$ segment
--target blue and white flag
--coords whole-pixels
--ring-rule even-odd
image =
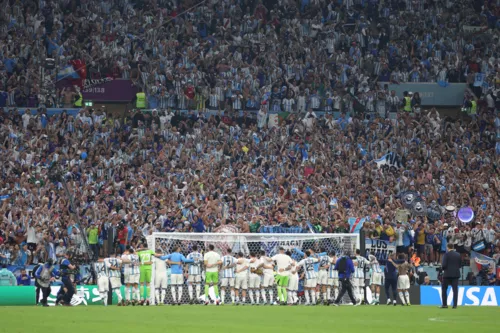
[[[401,160],[400,156],[396,153],[392,152],[390,152],[378,159],[373,160],[377,165],[378,169],[384,166],[394,167],[399,168],[403,166]]]
[[[67,78],[70,79],[79,79],[80,77],[79,75],[74,69],[71,65],[67,65],[67,66],[63,68],[64,69],[58,71],[57,78],[57,80],[62,80]]]

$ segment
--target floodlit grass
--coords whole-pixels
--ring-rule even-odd
[[[445,310],[435,307],[413,306],[409,307],[397,306],[326,307],[322,306],[311,307],[299,306],[292,307],[266,306],[185,306],[141,307],[94,306],[64,307],[0,307],[0,332],[10,333],[41,332],[60,333],[83,333],[104,332],[108,333],[167,332],[171,333],[182,332],[219,333],[223,332],[252,333],[270,332],[274,333],[289,332],[311,333],[322,332],[371,333],[406,332],[447,333],[474,332],[491,333],[499,331],[499,307],[464,307],[454,310],[450,308]]]

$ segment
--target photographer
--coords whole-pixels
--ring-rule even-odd
[[[63,284],[66,291],[63,298],[64,305],[69,306],[71,305],[71,300],[75,292],[75,288],[74,288],[72,279],[71,278],[75,273],[76,267],[70,263],[70,259],[73,253],[68,251],[65,255],[65,258],[61,261],[60,266],[60,270],[61,280]]]
[[[51,282],[53,282],[55,278],[59,277],[60,273],[56,270],[54,265],[52,259],[48,259],[48,261],[44,264],[39,266],[35,273],[36,281],[37,285],[41,288],[42,294],[42,299],[41,304],[44,306],[48,306],[47,299],[51,292],[51,288],[50,286]]]

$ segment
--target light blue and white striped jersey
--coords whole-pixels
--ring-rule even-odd
[[[118,267],[119,267],[122,265],[122,261],[120,259],[116,258],[108,258],[104,260],[108,267],[108,276],[111,277],[118,277],[118,279],[121,275],[121,274],[120,270],[114,270],[110,269],[111,266]]]
[[[187,257],[187,259],[191,259],[194,262],[189,264],[188,273],[190,275],[201,275],[202,269],[203,260],[203,256],[201,253],[197,252],[191,252]]]
[[[329,256],[325,255],[319,257],[319,270],[326,270],[330,263],[330,259]]]
[[[97,276],[97,278],[106,277],[109,275],[108,268],[105,262],[96,262],[95,264],[95,268]]]
[[[296,265],[304,267],[305,277],[308,280],[317,278],[317,274],[314,267],[315,263],[319,262],[319,260],[315,258],[309,257],[302,260]]]
[[[335,266],[337,258],[335,256],[334,258],[330,258],[329,276],[330,279],[338,279],[339,277],[338,272],[339,271],[335,270]]]
[[[372,255],[370,255],[369,258],[372,271],[372,273],[381,273],[383,272],[378,261],[376,257]]]
[[[237,260],[235,257],[228,255],[226,255],[222,257],[222,267],[225,267],[231,265],[236,264]],[[235,276],[235,265],[234,267],[223,269],[222,274],[222,278],[234,278]]]
[[[367,267],[365,266],[370,264],[370,263],[367,259],[361,256],[356,256],[356,258],[357,266],[355,267],[354,278],[364,278],[364,268]]]
[[[140,274],[139,268],[140,264],[140,262],[139,257],[135,254],[125,254],[127,255],[122,255],[122,260],[126,260],[131,262],[129,263],[124,263],[124,274],[127,275],[133,275]]]

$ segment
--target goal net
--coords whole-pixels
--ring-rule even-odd
[[[232,270],[224,270],[226,262],[217,268],[207,269],[204,265],[203,256],[212,244],[215,250],[224,261],[230,250],[230,256],[240,261],[249,263],[250,256],[270,258],[279,253],[279,249],[283,248],[297,264],[304,258],[304,253],[310,249],[314,253],[313,257],[325,260],[327,255],[355,255],[359,235],[355,234],[253,234],[231,233],[154,233],[147,238],[148,248],[163,256],[162,258],[155,258],[153,262],[150,304],[190,304],[216,300],[216,294],[220,294],[218,300],[226,304],[237,303],[261,303],[272,304],[285,299],[283,288],[278,288],[275,279],[275,263],[266,260],[265,274],[258,270],[256,275],[250,272],[251,268],[242,272],[238,272],[239,266],[233,262]],[[287,303],[303,304],[314,300],[305,297],[304,292],[306,277],[305,267],[297,266],[296,270],[291,271],[287,293]],[[316,282],[326,286],[315,288],[318,292],[316,302],[324,302],[335,297],[335,284],[328,271],[320,273],[319,263],[314,268],[317,277]],[[208,290],[209,300],[205,299],[205,281],[212,279],[214,269],[218,271],[218,283],[211,283]],[[181,267],[173,263],[169,264],[168,260],[179,260],[178,252],[188,259],[192,258],[195,263],[184,263]],[[279,293],[281,289],[281,299],[277,298]]]

